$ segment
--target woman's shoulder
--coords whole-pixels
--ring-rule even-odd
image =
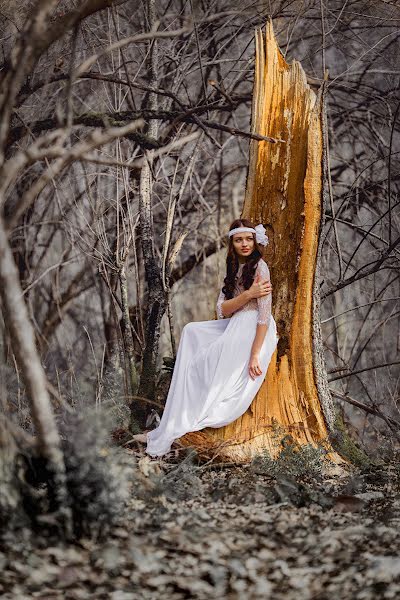
[[[268,266],[266,262],[263,258],[260,258],[257,264],[256,271],[258,273],[262,275],[269,275],[269,270]]]

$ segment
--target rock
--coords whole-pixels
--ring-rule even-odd
[[[372,501],[373,500],[382,499],[385,497],[383,492],[379,491],[367,491],[369,492],[360,493],[356,494],[356,497],[366,502]]]
[[[398,578],[400,578],[400,556],[377,556],[370,554],[366,554],[365,556],[371,563],[365,574],[366,578],[370,578],[375,582],[389,583]]]

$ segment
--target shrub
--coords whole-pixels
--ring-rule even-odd
[[[314,447],[310,444],[302,445],[296,443],[290,435],[286,435],[279,440],[279,444],[282,448],[279,452],[276,458],[272,457],[269,451],[265,449],[252,460],[251,469],[256,472],[276,478],[283,476],[295,478],[295,479],[308,478],[316,479],[320,477],[322,473],[324,465],[324,457],[327,451],[321,446]],[[277,431],[275,438],[279,435]]]
[[[130,469],[131,457],[127,457],[121,450],[110,445],[110,429],[113,427],[108,413],[91,410],[84,413],[69,415],[62,428],[63,438],[63,449],[67,475],[67,484],[71,504],[76,535],[86,534],[102,536],[114,525],[119,521],[123,514],[129,494],[132,470]]]

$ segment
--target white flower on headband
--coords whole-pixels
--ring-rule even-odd
[[[258,244],[265,246],[267,246],[269,242],[269,239],[265,232],[266,232],[266,230],[262,224],[260,224],[255,227],[256,236],[256,240]]]
[[[269,243],[269,239],[265,232],[266,231],[263,225],[259,223],[255,228],[249,227],[241,227],[235,228],[229,231],[228,236],[231,237],[236,233],[247,232],[251,232],[256,234],[256,242],[261,245],[265,246]]]

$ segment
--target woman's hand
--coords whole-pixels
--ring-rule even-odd
[[[250,298],[257,298],[268,295],[272,292],[272,287],[271,283],[267,279],[261,280],[261,277],[258,273],[255,278],[251,287],[247,290]]]
[[[251,355],[248,368],[250,377],[254,380],[254,379],[262,374],[262,371],[259,362],[259,354],[251,354]]]

